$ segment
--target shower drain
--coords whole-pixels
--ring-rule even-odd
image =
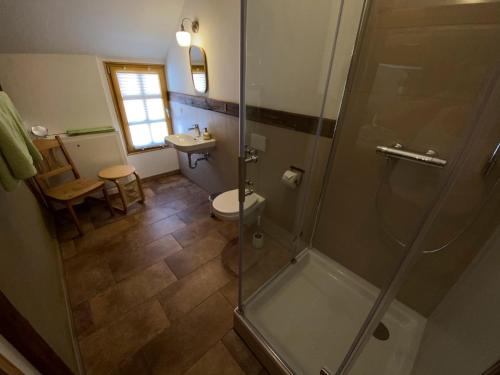
[[[384,323],[380,322],[373,333],[373,336],[377,339],[383,341],[385,341],[389,339],[390,335],[390,333],[387,327]]]

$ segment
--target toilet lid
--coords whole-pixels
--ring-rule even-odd
[[[239,210],[238,189],[234,189],[223,193],[217,196],[213,202],[213,208],[219,212],[225,214],[236,214]],[[245,210],[251,207],[257,202],[257,198],[255,194],[252,194],[245,197],[244,206],[244,210]]]

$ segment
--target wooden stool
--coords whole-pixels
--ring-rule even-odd
[[[112,206],[123,213],[127,213],[128,207],[137,202],[143,203],[145,199],[140,178],[136,172],[134,167],[129,165],[117,165],[101,170],[98,175],[100,179],[109,181],[115,184],[118,190],[122,204],[122,207]],[[130,189],[127,188],[135,182],[137,184],[138,196],[134,197],[126,193],[130,193]],[[135,181],[131,181],[125,184],[119,182],[120,179],[131,176],[133,174],[135,177]]]

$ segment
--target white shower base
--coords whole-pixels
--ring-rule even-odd
[[[322,367],[327,367],[333,374],[341,362],[379,292],[377,288],[315,249],[307,249],[301,253],[296,264],[288,266],[282,273],[249,298],[245,306],[245,316],[289,366],[298,374],[318,375]],[[382,321],[390,331],[390,338],[384,342],[372,337],[350,373],[356,375],[406,375],[410,374],[424,328],[426,323],[426,319],[402,303],[394,301]]]

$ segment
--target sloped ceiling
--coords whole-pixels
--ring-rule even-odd
[[[104,57],[164,60],[169,46],[175,39],[175,32],[179,25],[179,19],[184,0],[0,0],[0,53],[55,53],[92,54]]]

